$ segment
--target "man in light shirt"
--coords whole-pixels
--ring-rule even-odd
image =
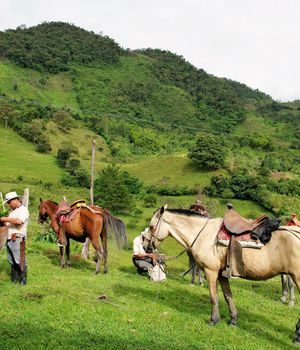
[[[151,234],[149,228],[146,228],[141,234],[134,239],[133,244],[133,255],[132,259],[133,263],[137,269],[138,274],[142,274],[148,272],[148,267],[153,267],[156,263],[156,258],[155,254],[150,253],[146,252],[145,247],[150,245],[149,244],[151,239]]]
[[[27,232],[27,225],[29,217],[28,209],[24,206],[20,200],[19,195],[15,192],[10,192],[5,195],[5,201],[10,208],[10,212],[8,217],[1,217],[0,220],[1,223],[7,226],[8,230],[7,243],[7,254],[8,260],[11,266],[11,280],[15,282],[19,281],[21,285],[26,285],[27,281],[27,265],[25,249],[25,243]]]

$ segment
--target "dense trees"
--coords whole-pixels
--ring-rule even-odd
[[[224,167],[225,163],[225,157],[226,153],[223,142],[219,138],[212,135],[200,135],[196,141],[196,143],[190,147],[188,155],[190,159],[194,161],[200,168],[209,169],[218,169]]]
[[[46,70],[50,72],[54,72],[65,71],[69,69],[69,64],[74,63],[84,64],[97,63],[112,64],[118,62],[122,49],[110,38],[87,31],[71,24],[60,22],[45,22],[37,26],[28,28],[23,26],[19,27],[15,30],[7,30],[4,32],[0,32],[0,57],[12,60],[20,66],[40,70]]]

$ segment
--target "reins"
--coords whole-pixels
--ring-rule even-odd
[[[166,261],[172,260],[176,260],[178,258],[186,252],[192,249],[193,246],[205,228],[208,223],[208,221],[211,219],[209,218],[208,217],[204,225],[198,233],[194,239],[191,245],[183,249],[180,253],[175,256],[166,257]],[[151,239],[149,245],[152,244],[153,238],[157,238],[157,237],[162,220],[169,224],[163,217],[163,214],[162,214],[159,219],[153,231],[156,232],[156,235],[151,235]],[[186,272],[187,274],[193,267]]]

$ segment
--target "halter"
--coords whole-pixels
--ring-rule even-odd
[[[162,220],[163,221],[168,224],[169,224],[163,217],[164,211],[160,216],[156,224],[153,229],[150,226],[151,238],[149,245],[152,244],[153,239],[159,240],[157,238],[161,224]],[[172,258],[172,259],[176,259],[181,256],[181,255],[187,251],[191,250],[191,249],[197,240],[198,238],[205,228],[210,218],[207,218],[207,220],[204,225],[198,233],[190,246],[187,245],[187,246],[184,250],[174,257],[170,257],[169,260]]]
[[[45,208],[42,203],[41,203],[39,207],[39,219],[41,223],[45,222],[45,220],[46,222],[49,216],[46,209]],[[40,212],[41,208],[46,212],[42,214]]]

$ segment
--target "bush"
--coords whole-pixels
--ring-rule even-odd
[[[214,169],[219,169],[225,166],[225,159],[226,153],[224,147],[219,138],[209,135],[202,135],[204,136],[199,136],[195,144],[191,146],[189,150],[188,157],[197,164],[199,168],[209,169],[213,170]]]
[[[143,199],[144,199],[144,205],[146,208],[155,207],[157,204],[157,196],[154,194],[149,193],[151,194],[146,194]]]
[[[125,182],[124,174],[120,170],[120,168],[115,165],[110,165],[105,168],[100,173],[95,180],[94,189],[94,197],[95,201],[102,206],[108,208],[113,211],[119,213],[125,213],[132,212],[135,207],[135,203],[133,195],[131,195],[130,191]]]
[[[71,156],[80,154],[79,153],[77,147],[76,147],[71,144],[67,144],[69,145],[63,145],[62,147],[58,149],[57,153],[56,158],[58,162],[59,166],[63,167],[67,167],[67,164]]]

